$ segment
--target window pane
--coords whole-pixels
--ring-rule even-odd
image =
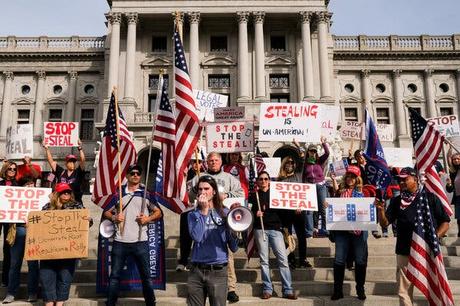
[[[24,110],[18,110],[17,124],[26,124],[30,123],[30,110],[26,110],[22,109]]]
[[[287,74],[271,74],[270,77],[270,88],[277,89],[284,89],[289,88],[289,75]]]
[[[90,120],[94,119],[94,109],[82,109],[81,112],[81,118],[84,119],[92,119]]]
[[[149,75],[149,90],[158,90],[159,80],[159,75],[157,74],[153,75]],[[163,82],[166,83],[166,88],[169,88],[169,78],[167,74],[164,74],[163,77]]]
[[[289,94],[271,94],[270,97],[270,102],[275,102],[284,103],[291,102],[289,101],[290,99]]]
[[[227,50],[227,36],[211,36],[211,41],[210,48],[212,52],[226,52]]]
[[[80,133],[80,139],[83,140],[91,140],[93,139],[94,127],[94,109],[82,109],[81,112]]]
[[[152,39],[152,52],[163,52],[163,53],[167,52],[167,37],[165,36],[153,36]]]
[[[283,36],[271,36],[271,50],[274,51],[285,51],[286,49],[286,44],[285,37]]]
[[[149,104],[148,105],[148,112],[154,112],[156,107],[156,101],[157,95],[155,94],[152,94],[148,95]]]
[[[228,74],[224,74],[222,75],[209,75],[208,78],[208,88],[220,89],[225,88],[230,88],[230,75]]]
[[[449,107],[441,107],[440,110],[440,114],[441,116],[445,116],[452,115],[453,113],[453,108]]]
[[[50,109],[49,112],[49,121],[54,122],[58,122],[62,121],[62,110],[60,109]]]
[[[358,109],[356,108],[345,108],[344,110],[345,120],[348,121],[358,121]]]

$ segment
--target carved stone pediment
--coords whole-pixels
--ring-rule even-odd
[[[362,103],[362,99],[358,98],[359,97],[348,95],[350,96],[345,96],[340,99],[339,102],[342,103]]]
[[[436,97],[435,101],[436,103],[440,103],[444,102],[449,103],[456,102],[457,100],[456,96],[448,95],[443,94],[445,95],[441,95],[437,97]]]
[[[402,101],[405,103],[425,103],[425,100],[420,97],[415,95],[410,95],[412,96],[408,96]]]
[[[390,98],[390,97],[382,95],[378,95],[380,96],[374,96],[376,97],[372,98],[371,103],[393,103],[393,99]]]
[[[202,62],[203,67],[204,66],[229,66],[236,65],[236,61],[235,60],[232,56],[226,55],[221,55],[215,54],[217,55],[210,55],[204,58]]]
[[[47,99],[44,103],[46,104],[55,105],[67,104],[67,101],[65,99],[58,97],[55,97]]]
[[[35,103],[34,99],[22,97],[17,99],[16,99],[10,103],[13,105],[30,105]]]
[[[291,66],[296,64],[295,60],[293,58],[286,56],[275,55],[275,56],[268,57],[265,62],[265,65],[272,66]]]
[[[153,56],[155,57],[150,57],[146,59],[141,63],[141,67],[152,67],[165,66],[169,66],[173,65],[172,58],[168,56]]]

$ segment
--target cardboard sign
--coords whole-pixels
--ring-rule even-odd
[[[348,163],[346,159],[342,159],[344,160],[339,160],[332,163],[329,166],[330,171],[334,173],[337,176],[341,176],[345,175],[347,167],[348,167]]]
[[[260,112],[259,141],[291,141],[295,139],[299,142],[320,142],[321,132],[321,120],[322,116],[320,107],[316,104],[310,103],[262,103],[260,106]]]
[[[281,158],[279,157],[274,157],[272,158],[263,158],[264,164],[265,162],[266,167],[265,171],[267,171],[272,179],[273,179],[277,178],[281,167]]]
[[[51,188],[44,188],[8,186],[0,186],[0,223],[25,223],[29,212],[41,210],[43,206],[49,202],[49,196],[52,192]]]
[[[364,133],[365,135],[364,128],[365,124],[361,122],[351,121],[343,121],[342,125],[339,131],[342,139],[364,140]]]
[[[214,123],[206,125],[206,132],[207,152],[213,152],[225,153],[236,152],[250,152],[254,151],[254,129],[252,121],[241,121],[237,122]]]
[[[327,224],[326,226],[327,230],[347,230],[345,231],[362,230],[368,231],[377,230],[377,213],[374,204],[375,198],[326,198],[326,202],[328,203],[327,212]]]
[[[78,146],[79,132],[79,122],[44,122],[44,144],[51,147],[71,147]]]
[[[245,107],[219,107],[214,109],[214,120],[216,121],[220,121],[244,119],[245,117]]]
[[[13,126],[7,128],[6,137],[6,158],[10,160],[11,159],[21,159],[25,156],[33,156],[33,124],[21,124]]]
[[[427,119],[428,121],[433,123],[443,136],[447,137],[460,136],[460,131],[458,119],[457,115],[447,115],[449,116],[444,116]]]
[[[318,209],[316,189],[316,184],[307,184],[287,182],[271,182],[270,187],[270,208],[281,209],[285,209],[296,210],[298,209],[312,211],[317,211]]]
[[[376,124],[376,131],[378,135],[380,141],[383,142],[385,141],[392,142],[394,141],[394,125],[392,124]]]
[[[328,137],[328,138],[335,137],[337,130],[338,123],[340,115],[340,108],[336,106],[326,105],[322,104],[318,104],[320,108],[321,120],[321,136]]]
[[[28,217],[28,223],[24,256],[26,260],[64,259],[69,258],[81,258],[88,257],[89,216],[89,211],[85,209],[51,210],[31,212]]]
[[[217,107],[223,107],[227,106],[228,100],[228,96],[213,93],[199,90],[193,90],[195,98],[197,111],[198,113],[198,117],[200,121],[213,122],[214,120],[214,115],[213,110]]]
[[[389,148],[383,147],[386,162],[387,162],[388,166],[393,167],[413,167],[414,163],[412,158],[413,154],[413,149],[411,148],[395,148],[391,147]]]

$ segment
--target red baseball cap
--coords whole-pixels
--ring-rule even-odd
[[[353,174],[358,177],[359,176],[361,175],[361,172],[359,167],[352,165],[348,166],[348,167],[346,171],[347,175],[349,173]]]
[[[55,188],[55,192],[60,193],[61,193],[68,190],[68,191],[72,191],[71,187],[66,183],[59,183],[57,184],[56,184]]]
[[[71,160],[76,161],[77,161],[77,157],[76,156],[72,154],[68,154],[65,158],[66,162],[73,161]]]
[[[410,167],[406,167],[402,169],[401,170],[398,176],[398,177],[403,178],[405,178],[409,176],[413,176],[416,177],[417,175],[417,174],[414,168]]]

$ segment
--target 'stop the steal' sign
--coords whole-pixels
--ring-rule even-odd
[[[78,126],[79,128],[78,122],[44,122],[44,144],[51,147],[71,147],[78,146],[79,131]]]
[[[447,115],[449,116],[444,116],[427,119],[430,123],[431,121],[443,136],[448,137],[458,136],[460,135],[460,131],[458,119],[457,115]]]
[[[300,142],[320,142],[322,118],[320,112],[320,108],[317,104],[309,103],[262,103],[260,106],[260,115],[259,140],[264,141],[291,141],[295,139]]]
[[[299,210],[317,211],[318,209],[316,189],[316,184],[307,184],[287,182],[271,182],[270,187],[270,208],[281,209]]]
[[[44,205],[49,201],[49,195],[51,192],[51,188],[31,188],[12,186],[0,186],[0,223],[25,223],[29,212],[41,210]]]
[[[240,121],[238,122],[232,122],[212,123],[206,125],[206,132],[207,152],[213,152],[225,153],[234,152],[250,152],[254,151],[254,129],[252,121]]]
[[[25,156],[33,156],[33,124],[21,124],[7,128],[6,139],[6,159],[21,159]]]

